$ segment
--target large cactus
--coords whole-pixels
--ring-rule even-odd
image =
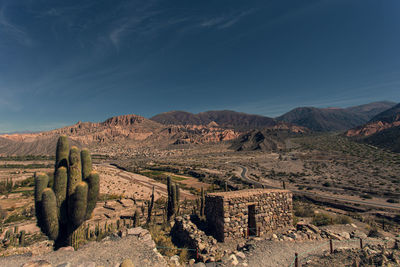
[[[55,248],[67,245],[71,245],[78,246],[75,239],[77,229],[81,226],[84,221],[90,218],[97,201],[99,190],[99,175],[92,170],[90,152],[86,150],[79,151],[78,147],[72,147],[70,149],[67,137],[62,136],[58,139],[57,146],[53,188],[48,188],[49,180],[47,174],[41,173],[35,174],[35,200],[36,214],[38,225],[41,229],[50,239],[55,240]]]

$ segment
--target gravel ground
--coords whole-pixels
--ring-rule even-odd
[[[145,267],[150,267],[167,266],[165,260],[157,254],[149,244],[140,240],[137,236],[130,236],[116,240],[110,240],[99,242],[91,242],[86,245],[77,251],[55,251],[39,256],[33,256],[23,255],[0,258],[0,267],[9,267],[20,266],[29,261],[42,259],[47,261],[56,266],[63,263],[70,262],[74,267],[84,262],[84,266],[90,266],[89,263],[94,262],[98,266],[102,265],[109,267],[114,267],[117,263],[121,263],[125,258],[130,258],[136,266]]]
[[[308,241],[302,242],[280,241],[254,241],[253,244],[254,248],[249,250],[246,254],[246,260],[249,266],[263,266],[270,267],[277,266],[282,267],[287,266],[291,266],[294,260],[294,256],[296,252],[299,254],[299,262],[306,262],[308,257],[312,255],[322,255],[325,251],[329,251],[329,240],[324,240],[322,241]],[[333,248],[350,248],[359,247],[359,239],[351,239],[342,241],[334,240],[333,243]],[[364,244],[369,243],[377,243],[378,241],[371,239],[364,240]]]

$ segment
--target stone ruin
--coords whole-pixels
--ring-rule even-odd
[[[201,220],[197,215],[190,215],[176,217],[173,228],[171,230],[172,241],[180,247],[187,247],[191,249],[192,256],[204,262],[211,261],[215,261],[217,255],[221,254],[217,245],[217,241],[223,242],[227,240],[239,237],[260,235],[260,236],[270,231],[292,227],[292,192],[285,190],[255,189],[246,190],[212,193],[207,194],[205,198],[205,205],[206,221]]]
[[[205,200],[205,211],[208,227],[214,236],[218,241],[223,242],[227,239],[231,239],[246,236],[260,236],[271,231],[292,226],[292,194],[289,190],[267,189],[248,189],[246,190],[212,193],[207,194]]]

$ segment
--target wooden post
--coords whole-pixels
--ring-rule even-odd
[[[197,248],[196,246],[196,260],[200,259],[199,258],[198,246]]]
[[[329,240],[330,246],[330,254],[334,253],[333,252],[333,244],[332,239]]]
[[[361,237],[360,240],[360,248],[363,249],[363,242]]]
[[[383,217],[382,222],[382,228],[384,232],[385,230],[385,220]]]
[[[296,251],[295,256],[295,267],[299,267],[298,262],[298,254]]]

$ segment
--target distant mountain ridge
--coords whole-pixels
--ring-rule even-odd
[[[400,152],[400,104],[398,104],[393,107],[380,113],[375,116],[367,123],[361,126],[348,130],[345,134],[346,136],[355,138],[362,142],[363,142],[397,152]]]
[[[58,136],[67,135],[73,145],[91,147],[95,153],[110,153],[117,150],[127,152],[131,148],[145,147],[146,148],[155,147],[159,148],[185,144],[195,144],[214,143],[237,140],[233,142],[233,149],[238,150],[258,149],[265,150],[280,150],[283,146],[283,140],[288,134],[299,133],[307,133],[309,128],[315,131],[322,131],[342,129],[355,124],[360,124],[366,117],[377,116],[388,116],[395,119],[392,123],[379,121],[385,129],[396,125],[398,117],[392,115],[398,111],[398,105],[391,112],[386,111],[380,115],[375,114],[378,110],[388,106],[394,106],[389,102],[377,102],[369,104],[345,109],[336,109],[298,108],[276,119],[267,117],[225,110],[219,111],[208,111],[195,114],[182,111],[174,111],[159,114],[149,119],[133,114],[112,117],[102,122],[79,122],[73,125],[49,131],[30,133],[6,134],[0,135],[0,155],[53,154]],[[282,117],[286,117],[291,123],[283,121]],[[393,137],[393,131],[389,134]]]
[[[276,120],[286,122],[305,127],[311,130],[319,132],[334,131],[344,131],[355,127],[365,123],[381,112],[382,112],[393,107],[397,103],[385,101],[381,101],[347,108],[326,108],[304,107],[296,108],[276,118]]]
[[[249,114],[227,110],[223,110],[219,111],[208,111],[195,114],[183,111],[172,111],[159,114],[152,117],[149,119],[165,125],[208,125],[211,123],[218,125],[219,127],[230,128],[241,130],[247,130],[257,128],[276,126],[278,123],[272,118],[267,117],[259,115]]]

